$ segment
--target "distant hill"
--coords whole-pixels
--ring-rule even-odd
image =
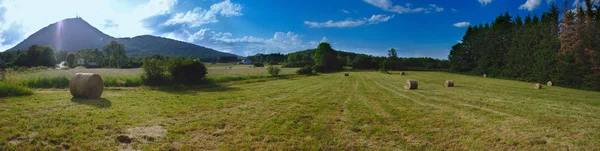
[[[126,46],[128,56],[145,56],[154,54],[158,54],[168,56],[185,57],[189,57],[191,56],[201,58],[214,58],[222,56],[237,56],[235,55],[218,51],[208,48],[189,43],[171,39],[149,35],[144,35],[131,38],[118,38],[117,41],[118,41]]]
[[[159,37],[148,35],[144,35],[131,38],[115,38],[104,33],[91,25],[81,18],[69,18],[49,25],[36,32],[9,50],[26,50],[32,45],[36,44],[41,45],[47,45],[57,50],[65,50],[69,52],[75,52],[85,48],[100,49],[112,40],[116,40],[125,45],[128,56],[137,57],[150,56],[156,54],[170,56],[191,57],[205,59],[207,58],[212,59],[225,56],[238,56],[233,54],[223,52],[189,43],[166,38]]]

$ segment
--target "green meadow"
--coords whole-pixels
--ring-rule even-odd
[[[312,76],[263,77],[221,81],[208,85],[184,87],[106,87],[100,100],[73,99],[68,89],[33,89],[35,94],[28,96],[0,98],[0,150],[117,150],[121,149],[158,150],[600,150],[600,93],[596,92],[562,88],[557,86],[534,89],[532,83],[462,75],[442,72],[408,72],[404,77],[394,70],[389,74],[366,71],[356,71],[345,77],[343,73],[323,74]],[[407,79],[416,79],[419,85],[418,90],[407,90],[403,88]],[[444,86],[445,80],[455,80],[456,87],[448,88]],[[249,67],[237,67],[246,71],[254,69]]]

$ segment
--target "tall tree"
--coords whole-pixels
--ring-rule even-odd
[[[342,67],[341,66],[335,52],[332,48],[330,44],[328,43],[322,42],[324,43],[320,43],[316,50],[313,58],[316,66],[318,66],[318,69],[321,68],[323,70],[318,72],[329,72],[338,70]]]
[[[105,54],[105,58],[108,67],[121,68],[125,66],[127,61],[127,57],[124,45],[118,42],[113,40],[108,44],[104,46],[103,47],[103,51]]]
[[[392,49],[388,50],[388,59],[393,60],[397,60],[398,58],[398,56],[395,48],[390,48]]]

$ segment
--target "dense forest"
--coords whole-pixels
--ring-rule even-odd
[[[558,85],[569,87],[592,90],[600,90],[600,46],[600,7],[590,0],[586,0],[582,3],[578,3],[574,9],[565,1],[562,12],[555,3],[540,17],[536,15],[529,15],[523,18],[519,16],[513,17],[507,13],[499,16],[490,24],[482,24],[469,27],[466,32],[461,42],[453,46],[449,56],[451,71],[467,73],[478,75],[485,74],[494,77],[515,79],[532,82],[542,82],[551,81]]]
[[[396,50],[392,48],[389,51],[394,53],[390,53],[389,56],[375,56],[335,50],[327,51],[332,55],[329,55],[327,60],[335,60],[334,64],[337,66],[349,66],[358,69],[373,69],[377,70],[381,69],[386,70],[432,70],[449,69],[449,60],[444,60],[429,58],[399,58],[397,55]],[[287,55],[277,53],[271,54],[259,54],[252,56],[248,56],[248,58],[256,62],[274,64],[281,64],[285,67],[299,67],[312,66],[316,65],[315,58],[315,54],[320,48],[315,49],[310,49],[287,54]]]

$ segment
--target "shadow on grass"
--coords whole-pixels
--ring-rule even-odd
[[[75,98],[73,97],[72,99],[71,97],[71,101],[76,103],[81,104],[92,106],[99,108],[109,108],[112,106],[112,102],[110,100],[102,98],[98,99],[93,99]]]
[[[273,80],[294,80],[293,75],[279,75],[281,76],[267,77],[258,77],[244,78],[236,79],[238,78],[216,80],[212,79],[206,80],[196,85],[179,85],[161,86],[151,87],[152,90],[155,90],[174,94],[187,95],[196,95],[197,92],[217,92],[236,91],[240,89],[238,88],[228,86],[230,85],[245,84],[261,82],[265,82]]]
[[[239,88],[235,88],[221,85],[214,83],[206,83],[208,84],[196,85],[186,85],[172,86],[152,87],[153,90],[157,90],[160,91],[174,94],[187,95],[194,95],[198,92],[219,92],[232,91],[239,90]]]

